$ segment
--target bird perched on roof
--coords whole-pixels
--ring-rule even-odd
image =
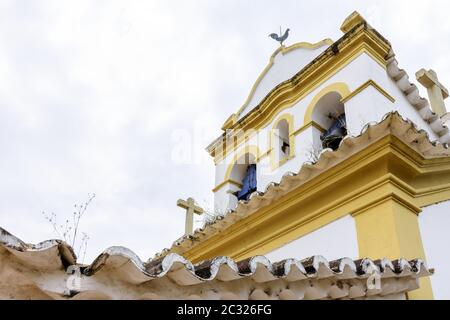
[[[280,35],[279,35],[275,33],[272,33],[268,36],[275,40],[279,42],[280,42],[281,46],[282,46],[284,41],[288,38],[290,29],[288,28],[282,36],[281,33],[281,28],[280,31]]]

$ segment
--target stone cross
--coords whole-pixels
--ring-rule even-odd
[[[428,94],[432,110],[441,117],[445,115],[447,112],[445,105],[444,100],[449,97],[449,93],[447,89],[438,80],[436,72],[432,70],[426,71],[425,69],[421,69],[416,73],[416,77],[419,82],[428,90]]]
[[[198,214],[199,215],[203,213],[203,209],[195,205],[195,202],[193,198],[188,198],[186,201],[181,199],[180,198],[177,202],[177,206],[186,209],[185,231],[185,235],[188,235],[193,233],[193,226],[194,214]]]

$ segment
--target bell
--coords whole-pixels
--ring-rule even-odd
[[[289,152],[290,145],[288,143],[284,142],[283,142],[283,144],[281,148],[281,149],[284,154],[288,154]]]
[[[336,119],[328,130],[323,134],[322,134],[320,138],[322,142],[322,147],[325,149],[330,148],[333,150],[337,150],[342,140],[347,134],[345,114],[342,114]]]

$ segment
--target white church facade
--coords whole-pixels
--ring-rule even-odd
[[[417,87],[411,83],[408,74],[399,68],[394,55],[385,62],[385,58],[371,48],[363,46],[356,49],[325,74],[321,73],[321,79],[302,89],[301,97],[294,100],[285,100],[271,110],[269,115],[246,133],[243,132],[244,138],[235,136],[225,141],[222,136],[211,144],[208,150],[215,158],[216,167],[214,195],[216,209],[222,213],[235,208],[238,198],[232,195],[241,186],[244,173],[242,166],[232,167],[236,164],[257,163],[257,191],[263,191],[272,182],[280,182],[282,176],[288,172],[298,172],[304,163],[316,161],[323,149],[320,137],[332,124],[337,116],[344,115],[348,134],[354,136],[358,136],[367,124],[379,122],[389,112],[396,111],[428,133],[430,139],[446,143],[450,142],[450,135],[443,119],[433,114],[429,103],[419,95]],[[327,39],[315,44],[300,43],[287,47],[282,47],[275,52],[268,65],[255,84],[246,102],[240,110],[228,119],[244,120],[260,110],[255,109],[274,88],[291,78],[327,49],[334,42]],[[287,150],[282,150],[284,141],[290,145]],[[227,122],[223,128],[228,129]],[[244,160],[245,155],[250,158]]]

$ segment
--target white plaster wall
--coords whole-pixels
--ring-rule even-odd
[[[398,111],[403,117],[412,121],[420,128],[426,130],[432,140],[437,140],[438,136],[432,131],[428,123],[422,119],[419,113],[409,102],[406,97],[396,84],[387,74],[386,70],[379,65],[372,59],[366,55],[369,58],[363,66],[371,77],[360,83],[360,85],[369,79],[373,80],[391,95],[395,100],[394,104],[390,102],[384,96],[371,86],[356,96],[346,103],[346,115],[348,121],[353,128],[355,134],[359,134],[362,128],[366,124],[361,124],[361,119],[367,119],[366,123],[371,122],[379,122],[384,114],[393,111]],[[359,106],[351,109],[347,115],[347,110],[349,105],[357,105]],[[349,122],[349,117],[351,117],[358,122]],[[357,88],[353,88],[352,91]]]
[[[272,171],[270,160],[270,156],[268,156],[264,158],[257,164],[257,190],[264,193],[268,185],[272,182],[277,182],[276,177]],[[271,179],[275,179],[276,180],[271,180]]]
[[[450,201],[424,208],[419,217],[419,224],[426,256],[428,267],[435,268],[436,272],[431,278],[432,286],[435,299],[450,299],[450,253],[449,249],[450,241]]]
[[[303,237],[293,241],[265,255],[270,261],[275,262],[290,258],[302,259],[317,255],[321,255],[330,261],[346,257],[353,259],[358,259],[358,245],[354,218],[348,215],[321,228]]]
[[[226,172],[228,165],[228,163],[224,161],[217,164],[216,163],[215,170],[215,186],[219,185],[220,184],[224,181]]]
[[[373,86],[369,86],[363,91],[347,102],[345,104],[345,109],[348,133],[353,136],[358,136],[361,132],[364,126],[369,123],[375,123],[381,121],[384,115],[394,110],[395,110],[395,105],[391,102],[377,90]]]
[[[214,194],[214,214],[219,215],[223,215],[227,214],[230,208],[234,209],[237,204],[237,197],[232,194],[240,189],[238,187],[230,183],[227,183],[221,188],[216,192]]]
[[[372,69],[377,68],[381,69],[385,72],[371,57],[363,53],[353,61],[299,101],[287,109],[283,110],[273,117],[273,120],[263,128],[245,144],[240,145],[235,151],[228,154],[216,167],[215,184],[218,185],[225,180],[225,174],[229,165],[233,163],[235,155],[239,154],[244,150],[246,146],[258,146],[261,153],[265,153],[270,148],[268,136],[276,120],[282,115],[286,113],[293,115],[294,120],[293,131],[303,127],[305,113],[307,108],[316,95],[325,87],[336,82],[344,82],[348,84],[351,91],[355,89],[372,77]],[[311,146],[311,140],[313,140],[315,145],[320,146],[320,142],[317,138],[318,133],[316,129],[308,128],[300,134],[296,136],[296,157],[273,171],[270,168],[270,157],[265,157],[258,165],[257,179],[258,183],[258,191],[264,191],[269,183],[274,182],[279,182],[284,174],[288,172],[298,172],[303,163],[310,160],[307,155],[307,151]],[[224,195],[227,193],[218,191],[215,196],[216,207],[223,208],[223,205],[218,205],[218,201],[225,203],[221,198],[221,194]],[[290,55],[282,56],[284,59]]]
[[[306,109],[317,94],[324,88],[334,83],[343,82],[347,84],[351,92],[369,80],[373,80],[395,98],[395,104],[390,101],[379,92],[370,86],[345,104],[348,125],[352,134],[359,134],[363,126],[369,122],[379,122],[384,114],[397,109],[403,117],[408,118],[418,125],[418,127],[427,131],[432,139],[437,139],[436,135],[422,118],[414,107],[410,105],[405,96],[388,75],[385,69],[366,53],[361,53],[358,57],[325,81],[318,87],[292,106],[283,110],[274,116],[273,120],[260,130],[246,145],[258,146],[262,155],[269,150],[269,135],[274,123],[281,115],[288,113],[292,115],[294,119],[293,131],[303,127]],[[288,172],[298,172],[304,162],[309,160],[306,154],[311,145],[312,138],[316,146],[320,146],[316,129],[308,129],[296,136],[296,157],[274,171],[270,170],[269,157],[265,157],[262,162],[258,164],[257,178],[259,191],[264,191],[270,182],[279,182],[284,174]],[[216,186],[224,181],[227,167],[232,163],[236,154],[244,150],[245,146],[243,143],[236,151],[229,154],[221,163],[216,166]],[[289,54],[280,58],[289,59]],[[276,68],[271,71],[275,72]]]
[[[272,90],[281,83],[291,78],[302,69],[316,57],[320,55],[329,46],[325,44],[319,48],[313,49],[299,48],[284,54],[280,52],[274,58],[273,64],[267,73],[263,78],[257,87],[253,95],[243,113],[239,117],[239,119],[251,110]]]
[[[366,65],[372,63],[382,69],[374,60],[365,54],[362,54],[345,68],[341,70],[333,76],[292,106],[280,112],[274,116],[273,120],[260,130],[257,138],[252,138],[246,145],[250,145],[258,143],[261,152],[266,152],[269,147],[269,143],[268,139],[269,133],[272,128],[274,123],[279,117],[285,113],[289,113],[293,115],[294,119],[294,130],[301,128],[304,124],[304,116],[307,108],[313,99],[324,87],[337,82],[344,82],[348,84],[351,90],[355,89],[370,78],[371,74],[364,73],[364,70],[369,71],[372,69]],[[229,154],[227,156],[222,162],[228,164],[232,163],[234,156],[239,153],[245,148],[244,143],[238,147],[236,151]],[[216,176],[216,185],[222,182],[224,178],[226,167],[218,166],[219,172]]]
[[[270,157],[265,158],[266,162],[262,163],[258,166],[262,171],[259,172],[257,182],[259,191],[265,191],[267,185],[273,182],[279,183],[287,172],[298,173],[304,163],[312,160],[309,156],[309,151],[317,147],[313,140],[314,134],[321,134],[312,132],[319,131],[315,128],[309,127],[295,137],[295,158],[285,163],[273,171],[270,165]]]

